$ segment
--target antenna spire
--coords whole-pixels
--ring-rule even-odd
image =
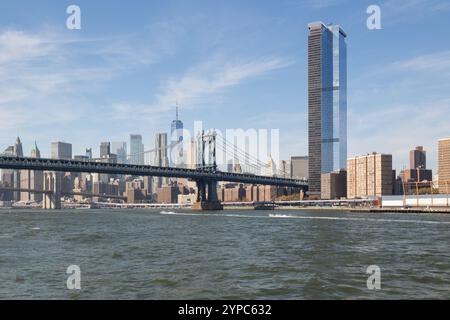
[[[179,110],[178,99],[176,102],[176,121],[178,121],[179,117]]]

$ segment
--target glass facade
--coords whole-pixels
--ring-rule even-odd
[[[346,35],[339,26],[335,25],[324,26],[322,36],[322,84],[322,106],[321,110],[322,114],[322,147],[321,173],[327,173],[346,168],[347,152],[347,70]]]
[[[139,165],[143,165],[145,161],[144,160],[144,147],[142,141],[142,135],[133,134],[131,135],[130,136],[130,151],[129,162],[130,164]]]
[[[310,194],[319,194],[321,190],[321,174],[336,171],[340,169],[346,169],[347,147],[347,58],[346,33],[337,25],[326,25],[321,22],[308,24],[309,33],[308,38],[308,114],[309,184]]]
[[[178,105],[176,111],[176,119],[172,121],[171,127],[171,131],[170,144],[171,145],[170,152],[170,159],[169,161],[171,166],[176,167],[181,167],[183,164],[183,123],[178,117]]]

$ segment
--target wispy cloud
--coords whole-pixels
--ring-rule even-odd
[[[307,1],[302,1],[303,4],[314,9],[321,9],[338,5],[342,4],[348,0],[305,0]]]
[[[383,23],[391,24],[400,23],[404,23],[445,12],[450,10],[450,2],[447,0],[407,0],[409,1],[401,0],[385,0],[381,5]]]
[[[394,158],[394,167],[401,169],[404,164],[407,164],[409,151],[417,145],[422,145],[428,150],[429,164],[430,168],[436,168],[437,158],[437,139],[450,136],[450,132],[448,124],[448,113],[450,109],[450,99],[443,99],[427,103],[407,104],[393,105],[389,108],[375,109],[369,112],[365,111],[363,118],[358,111],[354,111],[349,114],[349,155],[364,154],[368,152],[376,151],[384,153],[392,153]]]
[[[450,109],[450,102],[448,95],[450,88],[450,51],[441,51],[421,55],[388,64],[381,70],[377,68],[357,80],[353,81],[351,86],[352,90],[349,99],[349,152],[353,154],[360,154],[373,151],[393,153],[395,166],[399,169],[408,161],[408,151],[416,145],[424,145],[429,151],[429,166],[436,168],[436,140],[450,135],[450,130],[447,119]],[[394,84],[390,79],[396,79]]]
[[[216,101],[218,95],[222,94],[226,89],[231,88],[251,79],[266,75],[272,71],[284,68],[292,64],[292,61],[283,58],[275,57],[261,58],[254,60],[249,60],[230,62],[223,58],[213,58],[206,62],[191,68],[179,77],[173,77],[164,82],[151,103],[145,104],[120,103],[113,105],[112,114],[113,117],[124,118],[129,117],[131,113],[139,117],[154,118],[171,109],[177,100],[183,105],[183,109],[191,109],[195,107],[203,107],[213,96]]]
[[[264,58],[248,61],[228,62],[222,58],[218,59],[212,59],[206,63],[198,65],[186,72],[183,76],[171,78],[163,84],[159,92],[156,96],[155,102],[151,104],[149,111],[153,113],[167,110],[178,100],[187,108],[203,104],[213,95],[219,94],[227,89],[238,85],[250,79],[262,76],[272,71],[284,68],[290,65],[293,62],[282,58]]]
[[[13,135],[19,134],[27,145],[33,140],[66,139],[73,140],[73,132],[68,128],[82,126],[83,130],[76,133],[78,140],[86,144],[92,143],[92,130],[82,123],[89,122],[93,128],[99,128],[98,121],[104,117],[103,110],[98,107],[98,93],[106,87],[110,81],[140,66],[157,63],[166,51],[159,51],[149,43],[144,44],[140,41],[136,41],[135,36],[119,36],[108,38],[79,38],[60,34],[46,30],[30,32],[13,29],[0,30],[0,111],[2,123],[0,127],[0,142],[4,147],[13,142]],[[97,95],[97,101],[89,98]],[[47,150],[44,144],[43,151]]]
[[[430,71],[434,72],[439,71],[450,70],[450,51],[444,51],[442,52],[432,53],[423,55],[406,60],[393,63],[392,66],[398,68],[421,71]]]

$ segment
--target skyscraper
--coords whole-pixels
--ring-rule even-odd
[[[63,142],[52,142],[51,145],[51,155],[52,159],[64,159],[68,160],[72,159],[72,144]]]
[[[86,152],[85,155],[90,161],[93,157],[92,152],[92,148],[86,148]]]
[[[410,169],[414,169],[421,168],[425,169],[426,167],[426,152],[422,146],[418,146],[413,150],[410,151]]]
[[[110,142],[101,142],[100,147],[100,158],[108,158],[111,153],[111,147]]]
[[[14,156],[19,157],[23,157],[23,149],[21,141],[19,137],[17,137],[14,147]],[[21,171],[19,170],[14,170],[13,174],[13,178],[14,182],[13,184],[14,188],[20,188],[21,175]],[[20,192],[15,191],[17,192],[14,192],[14,200],[16,201],[20,201]]]
[[[142,142],[142,136],[137,134],[131,134],[130,137],[130,150],[129,163],[132,164],[139,165],[143,165],[144,163],[144,146]]]
[[[321,22],[308,24],[309,33],[308,38],[308,107],[309,117],[308,121],[309,139],[309,190],[311,194],[321,194],[321,174],[335,171],[346,168],[347,148],[347,71],[346,34],[339,25],[325,25]]]
[[[21,175],[21,188],[25,189],[34,190],[43,190],[43,172],[41,171],[26,170],[22,170]],[[21,192],[21,201],[29,201],[42,202],[43,198],[42,194],[35,193],[29,192]],[[31,158],[41,158],[40,151],[35,141],[34,147],[31,152]]]
[[[121,163],[123,164],[127,163],[127,143],[125,142],[112,142],[111,145],[111,152],[117,155],[117,163]]]
[[[450,194],[450,138],[445,138],[447,139],[442,139],[438,141],[438,177],[439,189],[440,193]]]
[[[178,103],[176,109],[176,119],[172,121],[171,128],[171,133],[170,142],[171,146],[170,153],[170,165],[175,167],[176,166],[181,166],[183,163],[183,122],[179,118],[179,114]]]
[[[155,166],[166,167],[169,165],[169,162],[167,154],[167,134],[165,133],[157,133],[155,136],[155,157],[154,164]],[[159,188],[168,183],[168,178],[156,177],[155,178],[154,188]]]

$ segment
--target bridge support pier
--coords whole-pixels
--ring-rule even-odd
[[[202,180],[198,180],[197,183],[198,192],[197,193],[197,201],[192,207],[193,210],[198,211],[216,211],[223,210],[223,205],[218,201],[217,192],[217,181],[213,180],[207,180],[209,181]]]
[[[59,172],[45,171],[43,175],[44,175],[44,191],[51,191],[51,193],[45,193],[43,200],[43,209],[54,209],[56,210],[61,209],[61,193],[62,173]]]

